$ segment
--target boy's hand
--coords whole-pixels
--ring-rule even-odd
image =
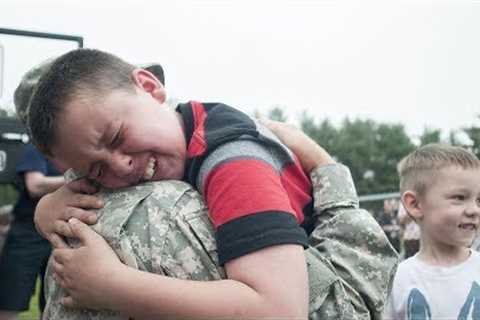
[[[52,254],[53,258],[52,265],[56,281],[68,292],[68,296],[62,298],[62,304],[67,307],[73,308],[84,307],[95,309],[109,309],[112,302],[108,299],[112,296],[110,290],[112,281],[117,281],[115,276],[120,274],[126,266],[122,264],[114,252],[102,237],[85,224],[75,219],[71,219],[68,223],[70,226],[74,237],[80,241],[80,246],[74,249],[70,248],[55,249]]]
[[[67,246],[59,235],[71,237],[72,233],[67,222],[70,218],[74,217],[88,224],[94,224],[96,221],[96,214],[89,210],[103,208],[103,202],[99,198],[89,194],[97,191],[95,187],[88,183],[85,179],[81,179],[72,182],[41,198],[36,208],[34,216],[34,220],[37,230],[56,247],[62,247]]]
[[[334,159],[329,154],[329,153],[320,146],[303,132],[294,126],[280,122],[271,120],[262,119],[259,121],[268,128],[298,157],[305,172],[308,173],[317,166],[335,163]]]

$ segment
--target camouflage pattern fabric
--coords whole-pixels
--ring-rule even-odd
[[[316,168],[311,175],[313,183],[317,226],[310,237],[311,247],[305,251],[308,265],[310,293],[309,319],[380,319],[397,263],[397,256],[379,225],[367,211],[358,208],[358,199],[349,170],[344,165],[337,164]],[[161,181],[112,191],[102,191],[101,195],[105,201],[105,207],[98,212],[98,222],[93,228],[104,237],[124,263],[134,268],[171,277],[206,281],[225,278],[225,273],[218,263],[214,231],[201,197],[190,185],[177,181]],[[54,281],[49,267],[46,278],[46,289],[47,304],[42,318],[51,320],[62,319],[80,320],[95,319],[129,319],[125,316],[108,311],[75,310],[62,307],[59,302],[64,293]]]
[[[27,124],[27,118],[29,102],[31,97],[42,74],[44,74],[50,67],[54,60],[54,58],[50,58],[30,69],[22,78],[20,83],[16,89],[14,93],[14,104],[16,108],[16,112],[17,116],[21,122],[25,125]]]
[[[382,319],[382,313],[393,282],[393,278],[398,264],[398,256],[380,226],[369,212],[359,208],[359,201],[349,169],[341,164],[326,165],[312,170],[311,177],[313,187],[316,228],[309,237],[311,248],[306,250],[309,274],[310,296],[309,319]],[[317,266],[310,266],[314,262]]]
[[[188,184],[178,181],[159,181],[112,191],[104,191],[100,193],[105,202],[104,208],[98,211],[98,223],[92,228],[102,235],[124,263],[134,268],[150,272],[177,278],[199,280],[218,280],[226,277],[223,268],[218,267],[214,231],[207,214],[207,210],[200,195]],[[64,293],[52,278],[49,264],[45,279],[46,283],[45,292],[48,301],[44,311],[43,319],[68,319],[72,320],[103,319],[127,319],[129,318],[107,311],[74,310],[62,307],[59,302]]]

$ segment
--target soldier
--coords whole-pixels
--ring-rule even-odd
[[[309,238],[311,245],[306,251],[310,290],[309,319],[380,319],[397,260],[396,255],[378,224],[367,211],[358,208],[358,199],[348,167],[339,164],[316,166],[324,155],[324,151],[310,140],[297,129],[289,128],[279,123],[269,122],[269,127],[297,154],[303,158],[302,164],[310,173],[314,188],[316,228]],[[225,278],[225,271],[219,266],[214,231],[201,196],[188,184],[178,181],[162,181],[147,183],[115,191],[102,191],[99,195],[104,199],[105,207],[97,211],[98,221],[92,228],[99,234],[91,234],[91,240],[97,240],[102,236],[113,249],[123,263],[136,269],[182,279],[210,281]],[[101,319],[129,319],[128,314],[67,308],[60,303],[65,293],[53,279],[49,269],[47,280],[47,305],[44,319],[70,319],[74,320]],[[73,225],[74,232],[82,239],[89,231],[86,225],[78,223]]]
[[[306,251],[309,275],[310,295],[309,318],[362,319],[379,318],[396,263],[396,255],[375,220],[365,211],[358,208],[358,200],[349,171],[346,167],[335,163],[325,166],[321,166],[328,154],[300,132],[271,123],[272,128],[301,159],[304,169],[310,173],[315,192],[315,212],[316,228],[309,238],[310,246]],[[218,262],[217,249],[212,226],[200,196],[190,186],[180,182],[156,182],[144,184],[113,192],[101,191],[106,206],[98,212],[98,222],[94,229],[104,237],[123,262],[131,267],[176,278],[194,280],[217,280],[225,278],[225,273]],[[89,311],[74,311],[62,308],[57,302],[62,296],[61,289],[49,280],[47,294],[50,298],[45,315],[45,319],[66,318],[70,319],[109,318],[122,318],[120,314],[129,315],[130,308],[140,310],[142,306],[112,306],[105,303],[105,293],[93,291],[87,304],[93,307],[114,309],[118,314]],[[72,221],[71,229],[86,247],[90,241],[103,242],[101,238],[81,223]],[[143,314],[142,317],[154,317],[154,314]]]

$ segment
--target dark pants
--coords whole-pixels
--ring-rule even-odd
[[[39,297],[39,304],[40,310],[43,310],[45,303],[45,298],[43,292],[43,279],[48,260],[51,253],[51,247],[48,241],[41,237],[36,230],[31,218],[30,221],[16,221],[14,220],[7,235],[0,259],[0,310],[11,311],[24,311],[29,309],[29,301],[35,290],[36,279],[40,276],[42,285]]]

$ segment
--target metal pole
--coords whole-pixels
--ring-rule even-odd
[[[79,48],[83,48],[83,37],[77,36],[68,35],[51,33],[40,32],[28,31],[24,30],[12,29],[0,28],[0,34],[14,35],[19,36],[33,37],[53,39],[73,41],[78,43]]]
[[[376,201],[380,200],[396,198],[400,198],[400,193],[398,192],[393,192],[389,193],[385,193],[373,194],[359,196],[359,201],[361,202]]]

